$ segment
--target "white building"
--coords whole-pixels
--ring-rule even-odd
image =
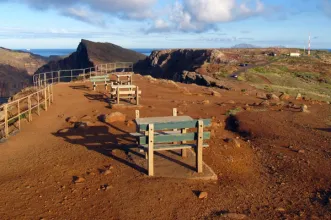
[[[299,53],[290,53],[290,56],[293,57],[300,57],[302,55]]]

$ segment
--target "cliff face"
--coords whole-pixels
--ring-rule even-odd
[[[5,48],[0,48],[0,95],[1,101],[3,97],[9,97],[13,95],[31,84],[31,77],[38,68],[46,63],[46,58],[26,52],[10,50]]]
[[[142,59],[146,59],[146,56],[131,50],[123,48],[113,44],[109,43],[98,43],[86,40],[82,40],[78,47],[76,52],[65,58],[56,61],[52,61],[38,69],[37,73],[47,72],[52,71],[70,69],[79,69],[92,67],[96,65],[104,63],[121,62],[132,62],[134,63]]]
[[[202,75],[199,70],[206,64],[224,64],[233,62],[237,62],[237,60],[227,56],[219,50],[215,49],[173,49],[169,50],[154,51],[149,57],[142,61],[138,62],[135,66],[135,71],[140,73],[144,75],[150,75],[156,78],[161,78],[187,83],[195,83],[201,85],[209,86],[213,85],[217,85],[217,80],[213,78],[211,73],[205,71]]]

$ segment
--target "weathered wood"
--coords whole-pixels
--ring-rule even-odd
[[[173,108],[173,116],[177,116],[177,108]]]
[[[179,142],[186,141],[194,141],[198,139],[200,137],[198,133],[177,133],[169,134],[171,133],[168,133],[164,134],[154,135],[154,144],[165,143]],[[146,136],[143,136],[139,137],[139,143],[142,144],[147,144],[148,142],[148,137]],[[210,139],[210,132],[203,132],[202,136],[204,140],[205,139]],[[154,126],[155,128],[155,123]]]
[[[136,105],[139,105],[139,88],[137,85],[136,90]]]
[[[154,143],[154,126],[153,124],[149,124],[148,129],[148,162],[148,175],[150,176],[154,176]]]
[[[60,77],[61,73],[62,72],[58,71],[58,83],[60,83]]]
[[[47,90],[46,92],[47,88],[44,88],[44,95],[45,99],[44,97],[45,106],[45,110],[46,112],[48,108],[47,107]]]
[[[17,104],[18,112],[18,123],[19,121],[18,129],[21,130],[21,121],[20,108],[20,102],[19,101],[17,102],[18,106]]]
[[[50,88],[50,84],[47,88],[48,96],[48,101],[50,107],[51,104],[51,99]]]
[[[31,96],[28,96],[28,121],[31,122],[32,120],[32,115],[31,106],[32,108],[31,103]]]
[[[51,91],[52,103],[54,102],[54,86],[52,83],[51,87]]]
[[[9,133],[8,120],[8,106],[6,103],[3,108],[4,112],[4,118],[5,134],[5,138],[8,138],[9,137]]]
[[[139,110],[135,110],[135,119],[141,118],[140,117],[140,111]]]
[[[196,155],[196,168],[198,173],[202,173],[203,171],[202,154],[203,148],[204,132],[203,133],[204,126],[204,122],[203,120],[199,120],[198,123],[198,136],[197,140]]]
[[[167,117],[161,118],[163,117],[149,118],[145,118],[137,119],[136,121],[139,126],[139,131],[143,131],[147,130],[148,124],[145,123],[153,122],[154,124],[154,129],[157,130],[177,129],[186,128],[194,128],[197,126],[198,120],[195,120],[187,116],[178,116],[176,117]],[[202,119],[203,123],[204,121],[204,126],[207,127],[211,125],[211,119]]]
[[[117,104],[120,104],[120,89],[118,86],[117,91]]]
[[[160,144],[158,145],[154,145],[154,151],[162,151],[173,150],[177,150],[186,149],[184,150],[195,148],[198,146],[195,144],[183,144],[185,145],[179,144],[178,145],[172,144]],[[140,145],[140,147],[142,147],[146,150],[148,149],[148,145]],[[203,148],[207,148],[210,146],[207,144],[203,144]]]
[[[183,158],[187,158],[187,150],[186,149],[182,149],[181,151],[181,155]],[[187,132],[187,129],[181,129],[181,133],[184,134],[188,133]],[[181,144],[184,145],[186,144],[186,141],[182,141]]]
[[[137,91],[126,91],[120,90],[120,95],[136,95],[137,93]],[[109,94],[114,95],[118,94],[117,93],[117,91],[113,91]],[[138,94],[140,95],[143,93],[140,91],[138,91]]]
[[[40,115],[40,99],[39,90],[37,93],[37,105],[38,103],[37,109],[37,113],[39,117]]]

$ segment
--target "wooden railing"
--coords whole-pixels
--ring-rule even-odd
[[[49,72],[37,74],[33,76],[33,85],[36,87],[47,86],[45,85],[49,84],[64,82],[71,82],[77,80],[86,80],[92,76],[103,75],[108,74],[114,72],[133,72],[133,62],[121,62],[119,63],[115,63],[101,64],[97,66],[83,69],[79,69],[63,70]]]
[[[26,96],[11,102],[9,102],[0,106],[0,129],[2,132],[0,139],[3,138],[8,138],[10,134],[16,131],[21,129],[21,120],[26,118],[30,123],[32,120],[32,116],[34,112],[39,116],[42,109],[46,111],[50,105],[54,101],[53,84],[50,84],[45,87],[37,91]]]
[[[6,103],[0,106],[0,139],[9,137],[11,133],[21,129],[21,120],[26,118],[29,122],[32,121],[32,116],[34,112],[39,116],[42,109],[46,111],[54,99],[53,89],[53,85],[57,83],[70,82],[77,80],[85,80],[93,76],[109,74],[115,72],[133,72],[133,63],[129,62],[123,62],[121,63],[114,63],[102,64],[98,66],[82,69],[62,70],[37,74],[33,76],[33,83],[34,87],[37,91],[14,101]]]

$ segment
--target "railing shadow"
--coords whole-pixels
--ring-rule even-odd
[[[135,139],[130,136],[127,132],[120,134],[113,134],[109,132],[109,126],[92,126],[84,129],[78,129],[72,128],[66,129],[62,129],[53,134],[54,136],[62,138],[67,142],[72,144],[84,146],[86,149],[95,151],[101,154],[111,158],[124,164],[140,172],[147,173],[146,169],[137,165],[133,161],[123,159],[116,155],[118,153],[115,151],[122,151],[127,155],[132,154],[144,158],[144,155],[137,152],[132,148],[137,148],[135,143]],[[116,129],[113,125],[112,127]]]
[[[90,87],[89,87],[85,85],[81,85],[77,86],[71,86],[69,87],[75,90],[81,90],[85,91],[90,90]]]
[[[95,94],[85,93],[84,96],[89,100],[94,101],[98,101],[102,102],[109,103],[109,97],[108,97],[104,94],[103,93]]]

